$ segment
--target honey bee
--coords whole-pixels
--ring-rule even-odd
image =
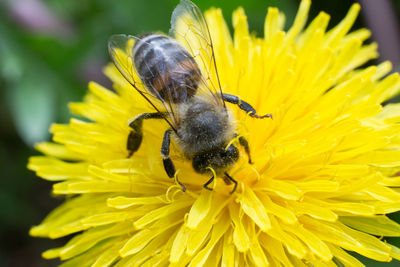
[[[170,178],[174,178],[176,171],[170,156],[170,139],[174,140],[187,159],[192,161],[192,166],[195,171],[201,174],[210,174],[211,178],[202,186],[207,189],[212,190],[209,185],[215,179],[214,174],[223,175],[225,182],[235,184],[231,193],[236,191],[238,182],[227,173],[238,160],[240,155],[238,148],[229,141],[238,136],[232,123],[233,119],[226,106],[225,101],[234,104],[254,118],[272,118],[271,113],[260,117],[250,104],[233,95],[223,93],[218,74],[213,44],[207,23],[202,13],[197,6],[188,0],[182,0],[172,13],[170,36],[153,32],[137,37],[125,35],[115,35],[110,38],[108,47],[113,63],[125,78],[150,104],[156,112],[139,114],[128,123],[132,130],[127,139],[128,158],[139,149],[143,136],[142,129],[143,121],[150,119],[163,119],[170,127],[164,134],[161,147],[161,154],[165,171]],[[248,156],[248,162],[252,163],[248,141],[241,135],[238,140]],[[135,78],[136,73],[143,86],[139,86]],[[126,54],[128,61],[121,56],[121,51]],[[176,179],[185,192],[186,187]],[[181,40],[182,46],[177,40]]]

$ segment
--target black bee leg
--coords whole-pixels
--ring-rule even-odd
[[[227,178],[234,183],[234,187],[232,191],[229,193],[232,194],[236,191],[238,184],[238,182],[226,172],[224,173]]]
[[[176,172],[175,167],[169,155],[170,153],[170,137],[172,130],[173,129],[170,129],[165,132],[162,143],[161,151],[161,155],[163,159],[163,162],[164,168],[169,178],[174,178]],[[186,190],[186,187],[176,178],[177,183],[181,186],[183,192],[187,191]]]
[[[243,146],[244,149],[248,157],[248,162],[249,164],[253,164],[253,162],[251,158],[250,148],[248,142],[246,138],[242,136],[240,136],[238,140],[240,145]],[[237,137],[237,134],[235,134],[235,137]]]
[[[260,116],[257,114],[255,109],[248,103],[242,100],[237,96],[232,95],[228,94],[222,94],[222,96],[223,100],[228,102],[234,104],[238,105],[240,109],[244,110],[247,113],[252,117],[260,119],[263,118],[272,118],[272,114],[268,114],[261,116]]]
[[[212,191],[213,189],[214,188],[209,188],[208,186],[214,179],[214,175],[202,186],[206,189]]]
[[[127,140],[127,150],[129,151],[128,158],[132,156],[132,154],[138,150],[141,144],[143,136],[142,130],[143,120],[146,119],[161,119],[165,117],[167,113],[160,112],[156,112],[154,113],[144,113],[139,115],[132,119],[129,123],[129,127],[133,128],[132,129],[129,134]]]

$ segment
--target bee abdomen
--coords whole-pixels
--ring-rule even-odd
[[[200,71],[192,56],[172,38],[158,34],[149,34],[141,37],[135,44],[133,51],[134,64],[137,72],[140,78],[150,93],[164,101],[171,101],[175,103],[181,103],[196,94],[197,89],[200,78]]]

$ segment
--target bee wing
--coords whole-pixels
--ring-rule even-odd
[[[203,14],[195,4],[188,0],[181,0],[178,6],[174,9],[171,20],[171,24],[170,35],[179,41],[180,44],[188,50],[196,61],[202,73],[201,83],[199,87],[199,90],[212,95],[217,104],[225,106],[225,104],[222,98],[222,91],[217,69],[213,44],[208,25]]]
[[[169,114],[173,113],[169,105],[165,105],[165,102],[161,107],[160,102],[160,98],[144,90],[140,89],[140,87],[145,88],[140,82],[136,82],[141,80],[140,79],[137,74],[135,69],[133,57],[133,50],[134,44],[139,38],[129,35],[120,34],[111,36],[109,40],[108,45],[109,54],[114,64],[118,70],[122,75],[132,86],[138,93],[142,95],[157,112],[162,112],[162,107],[163,105]],[[176,132],[175,124],[171,122],[168,118],[164,117],[164,118],[174,131]]]

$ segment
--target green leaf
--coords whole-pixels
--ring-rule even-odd
[[[36,142],[47,139],[49,135],[48,130],[51,123],[56,117],[55,93],[51,83],[47,83],[45,77],[40,77],[43,79],[36,78],[31,75],[18,82],[8,93],[10,108],[18,133],[27,144],[32,145]]]

